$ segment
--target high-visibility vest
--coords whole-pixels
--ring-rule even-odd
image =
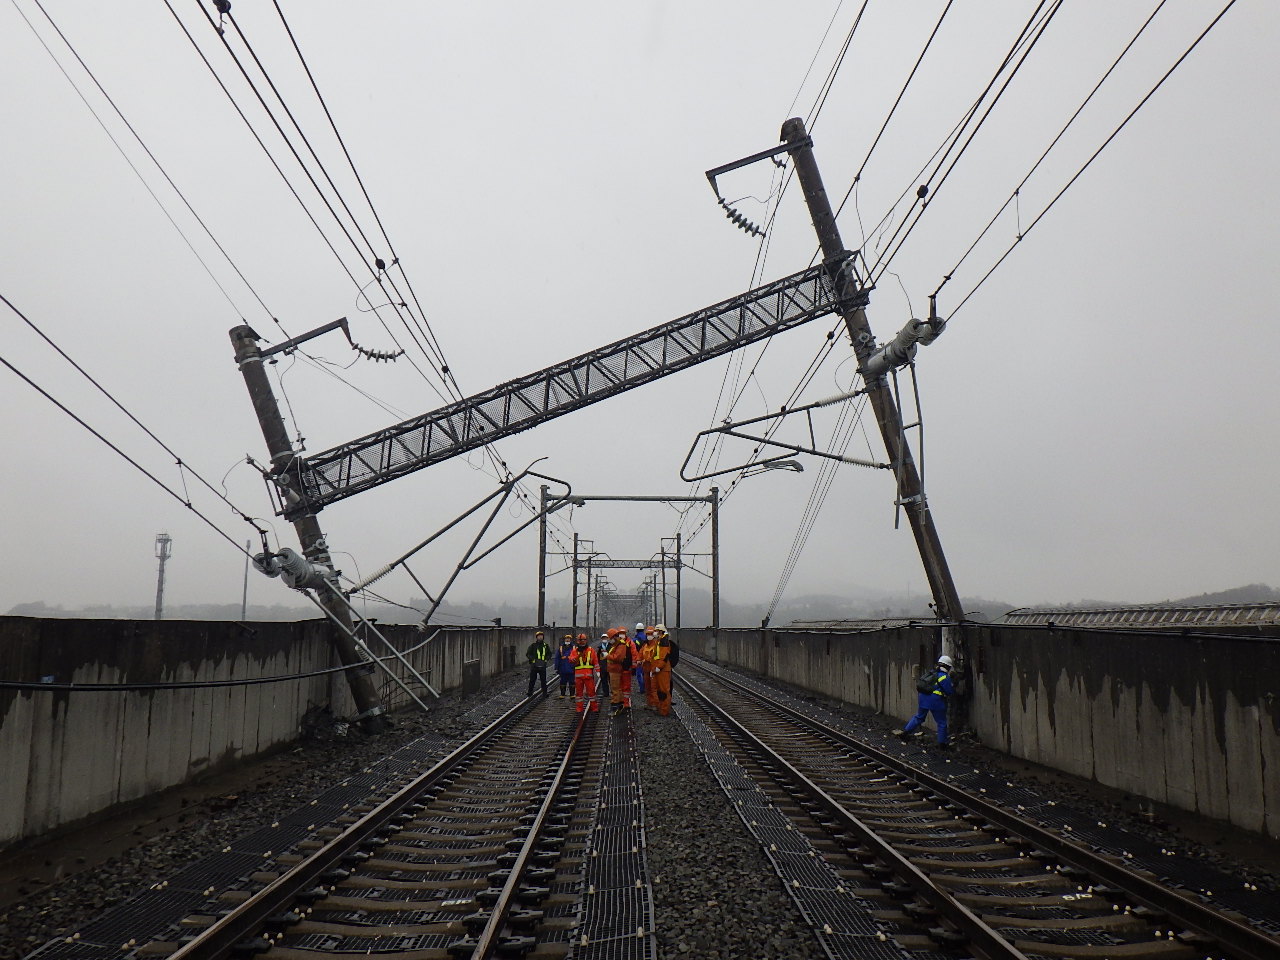
[[[595,651],[588,647],[576,648],[575,651],[570,657],[575,666],[575,671],[589,671],[594,670],[596,663]]]

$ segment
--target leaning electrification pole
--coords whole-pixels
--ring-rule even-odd
[[[919,474],[905,438],[902,420],[884,372],[867,372],[867,362],[877,347],[867,319],[856,277],[847,272],[839,280],[848,289],[838,291],[837,311],[844,321],[862,372],[869,402],[874,412],[897,479],[898,502],[903,506],[914,534],[939,618],[946,622],[943,628],[943,650],[950,655],[962,654],[958,629],[951,625],[960,623],[964,613],[924,494]],[[812,145],[801,118],[791,118],[782,126],[782,140],[787,143],[820,244],[824,262],[841,264],[848,258],[813,154]]]
[[[248,325],[239,325],[229,332],[235,351],[235,358],[244,379],[269,451],[274,475],[279,476],[287,472],[296,457],[265,370],[257,336]],[[371,666],[360,658],[354,640],[354,628],[349,609],[335,590],[316,589],[317,599],[337,627],[331,631],[331,643],[346,671],[349,686],[358,712],[357,720],[366,732],[378,732],[386,727],[385,712],[370,676]],[[292,516],[303,554],[315,566],[332,570],[333,564],[323,532],[314,513],[307,511]]]

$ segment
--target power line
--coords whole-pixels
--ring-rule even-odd
[[[210,229],[119,107],[39,0],[33,0],[50,25],[128,130],[245,286],[267,313],[271,313],[257,291]],[[94,108],[18,5],[16,0],[10,0],[14,7],[107,136],[196,258],[215,285],[238,315],[243,316],[242,312],[187,236]]]
[[[918,203],[913,206],[914,217],[910,211],[890,238],[887,251],[870,266],[873,282],[881,276],[920,220],[929,203],[945,183],[981,129],[1060,9],[1064,0],[1054,0],[1052,6],[1042,15],[1043,2],[1038,6],[1017,40],[965,117],[964,126],[968,125],[1010,63],[1017,57],[1016,63],[978,121],[968,131],[968,135],[954,157],[949,156],[960,140],[960,134],[955,137],[917,192]]]
[[[1139,28],[1052,140],[1005,201],[951,269],[945,273],[933,295],[937,295],[950,279],[956,273],[1010,205],[1017,202],[1020,192],[1092,100],[1107,80],[1145,32],[1168,1],[1161,0]]]
[[[1057,203],[1119,134],[1200,43],[1235,4],[1236,0],[1230,0],[1213,20],[1133,109],[1034,219],[1029,226],[1018,235],[1014,242],[951,312],[952,317],[1003,263],[1014,249]]]
[[[3,357],[0,361],[16,375],[119,456],[192,512],[233,546],[243,556],[247,553],[243,546],[195,507],[191,501],[162,481],[16,367]],[[0,293],[0,301],[48,342],[66,359],[168,453],[173,456],[180,469],[191,473],[263,537],[267,534],[251,516],[240,510],[179,457],[81,368],[43,334],[35,324],[4,295]]]

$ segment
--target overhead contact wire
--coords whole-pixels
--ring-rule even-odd
[[[152,473],[24,373],[1,355],[0,362],[26,383],[119,456],[193,513],[235,548],[241,555],[249,555],[244,547],[180,494]],[[265,532],[247,515],[200,478],[218,497],[232,507],[238,515],[261,533]],[[29,319],[4,295],[0,293],[0,301],[31,326]],[[142,428],[175,458],[179,466],[200,477],[147,429]],[[140,426],[140,422],[125,410],[126,414]],[[118,407],[120,404],[107,394]]]
[[[1021,241],[1044,217],[1111,143],[1212,30],[1235,4],[1237,0],[1230,0],[1213,20],[1133,109],[1026,228],[951,312],[952,317],[1003,263]]]

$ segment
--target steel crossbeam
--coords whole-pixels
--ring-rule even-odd
[[[832,275],[845,264],[827,262],[773,282],[656,327],[307,458],[296,458],[276,476],[287,519],[314,513],[332,503],[572,411],[732,351],[836,310],[840,303]],[[856,298],[866,299],[856,283],[840,284]]]

